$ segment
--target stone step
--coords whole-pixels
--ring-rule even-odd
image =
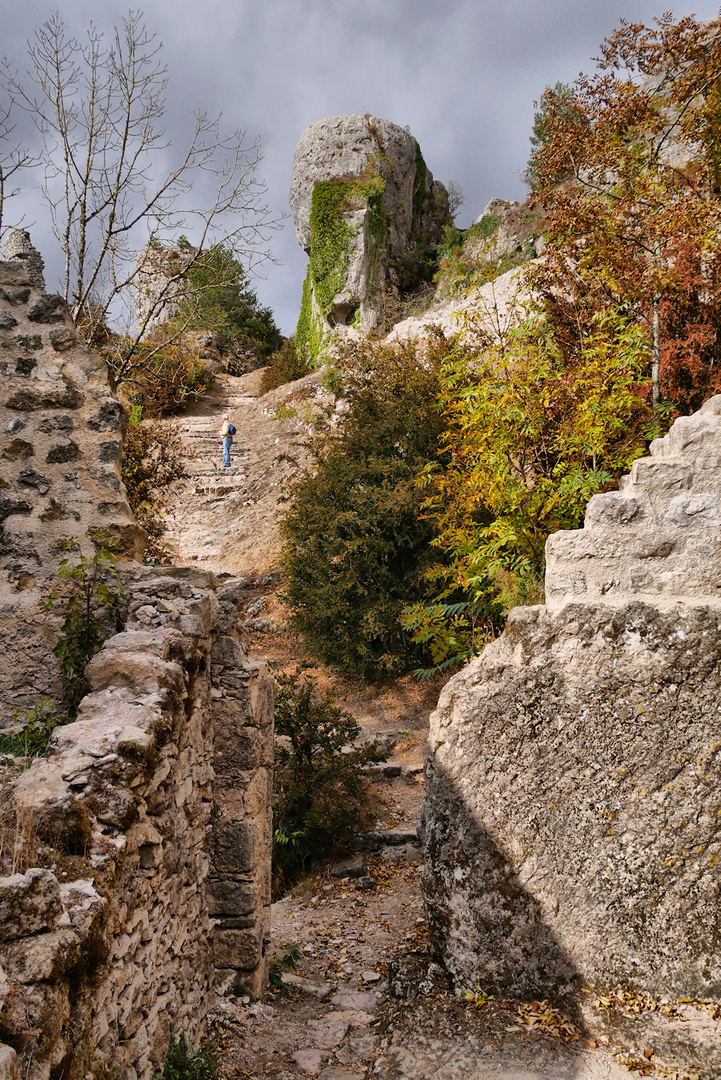
[[[401,825],[391,829],[379,829],[360,834],[358,838],[358,847],[365,847],[374,850],[390,846],[399,846],[408,844],[417,845],[419,841],[418,834],[418,826]]]

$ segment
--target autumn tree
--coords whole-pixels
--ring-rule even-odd
[[[439,403],[444,424],[439,458],[425,467],[422,482],[426,495],[422,511],[434,529],[438,561],[426,571],[426,579],[436,587],[434,602],[420,601],[406,607],[402,621],[418,644],[426,644],[438,669],[453,665],[479,649],[486,633],[495,633],[509,607],[543,600],[544,544],[551,531],[579,527],[590,496],[614,483],[645,450],[647,439],[659,433],[643,392],[650,348],[644,330],[629,317],[609,310],[592,313],[582,309],[586,299],[530,298],[525,294],[516,322],[503,333],[490,336],[473,352],[452,351],[441,369]],[[478,341],[483,333],[470,315],[461,333]]]
[[[667,14],[650,27],[626,21],[603,43],[596,73],[578,78],[570,95],[548,88],[542,100],[543,136],[536,141],[528,172],[538,202],[549,217],[549,257],[540,277],[555,278],[560,289],[572,265],[578,286],[597,298],[598,304],[629,313],[647,327],[652,346],[650,370],[654,405],[674,387],[673,348],[669,348],[671,323],[678,329],[679,305],[695,307],[696,324],[706,326],[705,337],[716,334],[718,298],[715,288],[721,251],[721,23],[704,24],[687,15],[677,22]],[[718,338],[715,340],[716,363],[708,352],[696,374],[709,392],[718,387]]]
[[[263,198],[265,189],[256,172],[261,158],[259,140],[249,141],[241,130],[223,134],[219,118],[197,111],[186,149],[173,155],[165,129],[167,71],[160,56],[162,48],[137,11],[131,11],[107,38],[93,23],[81,40],[71,36],[58,12],[37,29],[29,44],[27,73],[21,75],[7,59],[3,61],[0,86],[7,96],[31,115],[42,141],[44,192],[52,216],[53,228],[65,256],[61,288],[78,326],[91,344],[97,344],[110,314],[117,314],[118,303],[130,303],[130,288],[138,271],[137,254],[148,242],[191,232],[198,257],[207,247],[221,243],[248,268],[265,252],[271,220]],[[155,313],[149,310],[144,323],[126,341],[126,359],[134,354]],[[159,293],[156,308],[161,307],[167,296]]]

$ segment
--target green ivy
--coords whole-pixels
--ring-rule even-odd
[[[310,217],[311,245],[310,263],[304,284],[301,310],[296,330],[296,351],[302,357],[306,346],[309,361],[313,364],[317,362],[328,335],[323,319],[332,309],[334,298],[346,285],[350,246],[354,231],[344,218],[345,211],[354,206],[366,206],[368,213],[369,253],[369,278],[376,274],[386,236],[386,224],[383,198],[385,183],[381,176],[375,174],[368,179],[359,179],[352,182],[326,181],[316,184],[313,191]]]
[[[327,336],[327,332],[322,321],[314,312],[313,301],[313,283],[311,266],[309,265],[303,287],[301,309],[295,335],[295,347],[299,359],[311,368],[317,366],[318,359]]]
[[[325,181],[316,184],[313,191],[310,219],[311,241],[310,268],[316,302],[324,315],[330,311],[334,296],[344,288],[347,272],[350,242],[354,232],[343,217],[343,207],[351,193],[353,185],[334,181]]]

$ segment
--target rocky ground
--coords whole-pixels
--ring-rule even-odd
[[[327,1080],[523,1080],[541,1076],[553,1080],[627,1080],[629,1073],[679,1080],[696,1075],[692,1070],[658,1065],[655,1048],[631,1033],[624,1041],[637,1049],[626,1053],[610,1045],[602,1023],[575,1024],[545,1003],[487,999],[482,987],[450,988],[441,969],[430,962],[420,887],[421,853],[416,833],[423,793],[423,751],[429,716],[441,685],[419,684],[410,678],[374,687],[361,686],[317,668],[313,673],[358,720],[365,734],[381,736],[389,751],[388,763],[376,767],[372,778],[376,825],[363,841],[364,849],[347,860],[329,864],[273,906],[274,960],[271,989],[264,1001],[228,998],[219,1002],[214,1027],[227,1080],[294,1080],[311,1077]],[[250,651],[280,669],[303,659],[302,644],[284,628],[288,613],[279,597],[277,514],[292,478],[309,460],[307,442],[317,414],[333,406],[317,374],[261,397],[257,372],[238,378],[220,375],[213,390],[187,416],[169,421],[182,445],[186,476],[174,485],[168,505],[168,539],[174,561],[245,579],[250,588],[245,620]],[[238,428],[230,469],[224,469],[218,433],[223,411]]]

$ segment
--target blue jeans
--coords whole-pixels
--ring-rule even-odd
[[[230,467],[230,449],[233,440],[231,436],[225,436],[223,439],[223,451],[224,467]]]

